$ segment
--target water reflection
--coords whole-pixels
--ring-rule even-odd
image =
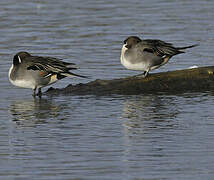
[[[167,149],[165,146],[167,143],[170,147],[171,138],[170,134],[174,134],[178,128],[179,121],[177,121],[179,113],[178,103],[176,96],[147,95],[145,96],[134,96],[126,100],[124,104],[123,111],[124,123],[123,121],[124,144],[125,149],[123,154],[124,170],[127,173],[131,171],[133,167],[141,169],[141,172],[148,172],[151,167],[159,167],[160,163],[166,163],[164,160],[165,156],[167,159]],[[134,162],[133,159],[138,159],[138,163]],[[145,166],[142,166],[142,162],[143,162]]]
[[[176,125],[171,119],[175,119],[179,112],[179,110],[176,103],[175,97],[155,95],[149,95],[145,96],[137,96],[127,100],[124,104],[123,111],[123,117],[127,119],[124,123],[124,126],[127,132],[139,130],[146,132],[148,129],[161,128],[171,128]]]
[[[12,116],[12,120],[16,122],[18,124],[22,123],[35,124],[45,123],[47,119],[57,118],[60,114],[62,106],[57,105],[50,99],[38,99],[34,98],[36,99],[29,99],[21,100],[17,100],[11,103],[9,111]]]

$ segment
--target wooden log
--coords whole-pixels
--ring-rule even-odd
[[[179,70],[166,72],[154,73],[149,74],[146,78],[135,76],[118,79],[108,80],[102,80],[98,79],[85,84],[69,85],[67,87],[60,89],[49,88],[44,94],[51,95],[61,95],[59,94],[68,95],[88,95],[92,94],[97,95],[105,95],[116,94],[131,95],[149,93],[162,93],[160,92],[174,93],[196,91],[205,91],[214,89],[214,66],[207,67],[203,67],[190,69]]]

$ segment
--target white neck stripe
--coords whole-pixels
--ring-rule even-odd
[[[18,55],[19,63],[23,62],[22,61],[21,59]]]

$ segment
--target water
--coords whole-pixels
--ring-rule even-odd
[[[207,179],[213,179],[214,171],[214,145],[213,141],[214,135],[214,114],[213,110],[214,102],[214,96],[212,92],[204,92],[168,95],[164,94],[131,96],[65,96],[51,97],[45,96],[41,99],[32,99],[32,90],[15,87],[8,82],[7,73],[15,53],[24,50],[36,55],[54,56],[77,64],[81,68],[76,73],[91,76],[89,80],[67,78],[57,83],[53,87],[64,87],[70,83],[84,83],[96,79],[113,79],[137,74],[137,72],[127,70],[120,65],[120,49],[125,38],[130,35],[136,35],[146,38],[156,38],[171,42],[178,46],[200,43],[199,47],[191,49],[186,53],[172,58],[169,63],[154,72],[165,71],[187,68],[194,65],[201,66],[213,65],[214,2],[210,0],[203,1],[197,0],[193,2],[182,0],[178,1],[156,0],[132,1],[120,0],[116,1],[50,0],[43,1],[37,0],[2,0],[0,4],[0,69],[0,99],[0,179],[8,180],[19,179],[26,179],[81,180],[85,179],[138,180],[146,179],[151,180],[192,179],[196,180]]]

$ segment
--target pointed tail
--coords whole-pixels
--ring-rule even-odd
[[[194,44],[194,45],[182,47],[177,47],[178,50],[182,50],[195,47],[200,45],[198,44]]]
[[[88,78],[87,76],[80,75],[70,72],[65,72],[63,73],[59,73],[62,75],[69,77],[75,77]]]

